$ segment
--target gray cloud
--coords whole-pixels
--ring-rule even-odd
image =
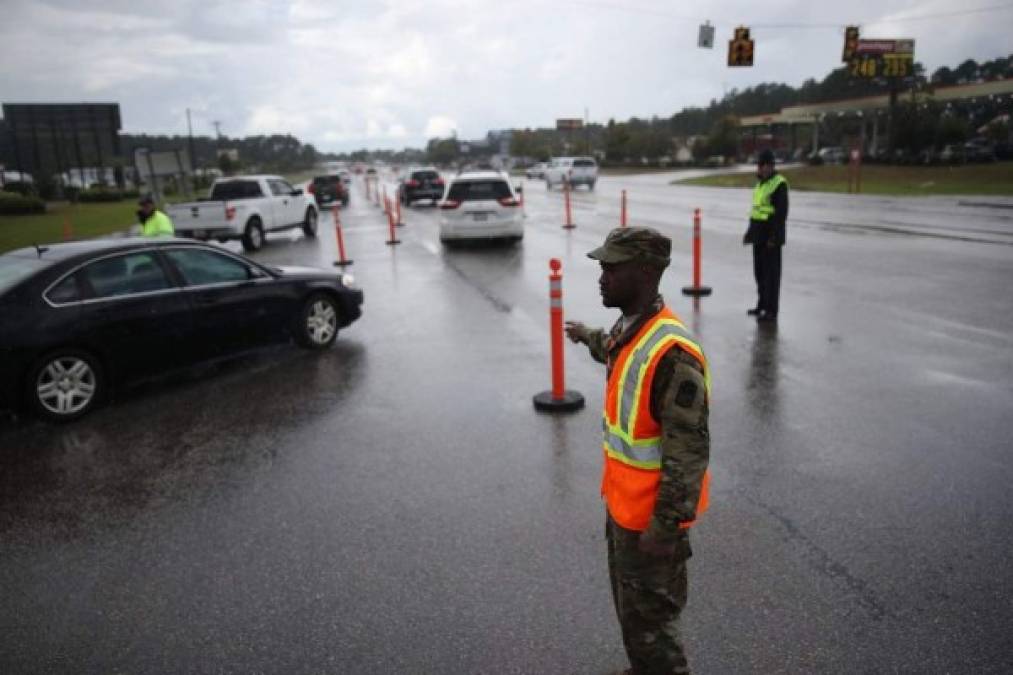
[[[324,149],[422,145],[428,133],[453,129],[466,138],[497,128],[551,125],[556,117],[582,116],[587,107],[592,119],[666,116],[688,105],[705,105],[728,90],[770,80],[797,84],[809,77],[820,78],[838,65],[843,25],[858,21],[869,37],[915,37],[918,58],[930,70],[969,58],[988,59],[1010,53],[1007,29],[1013,10],[922,20],[914,17],[967,9],[942,0],[886,1],[858,0],[847,5],[789,0],[707,3],[681,8],[667,2],[567,1],[554,3],[433,0],[425,2],[323,3],[318,0],[250,0],[240,3],[179,0],[154,7],[118,0],[92,2],[4,0],[0,40],[0,101],[120,101],[127,132],[183,133],[186,107],[194,110],[197,130],[208,134],[215,119],[227,134],[290,132]],[[757,44],[756,67],[730,70],[724,64],[724,45],[738,24],[751,25]],[[717,45],[713,51],[696,49],[696,26],[706,18],[717,26]]]

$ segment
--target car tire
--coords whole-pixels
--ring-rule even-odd
[[[265,239],[263,227],[259,217],[253,217],[247,222],[242,239],[242,245],[245,252],[254,252],[258,251],[263,247]]]
[[[589,191],[593,191],[595,187],[595,182],[592,181],[587,184]]]
[[[297,323],[295,333],[296,340],[300,346],[310,349],[320,350],[329,347],[336,339],[339,329],[340,308],[334,296],[324,293],[314,293],[305,300],[297,318]]]
[[[70,422],[90,412],[105,394],[105,381],[101,366],[97,358],[85,351],[74,349],[62,349],[50,353],[38,361],[29,372],[25,387],[26,400],[35,414],[44,419],[56,422]]]
[[[305,214],[305,218],[303,224],[303,230],[305,237],[314,238],[317,236],[318,224],[318,215],[317,210],[310,207],[308,207]]]

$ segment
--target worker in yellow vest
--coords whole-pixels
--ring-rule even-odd
[[[157,209],[153,198],[149,194],[141,197],[138,203],[139,207],[137,214],[140,223],[142,227],[142,235],[146,237],[174,236],[174,228],[170,218],[163,212]]]
[[[749,226],[743,240],[744,245],[753,245],[754,276],[757,284],[758,298],[757,305],[746,312],[761,322],[776,322],[779,309],[779,294],[781,277],[782,249],[786,240],[786,220],[788,213],[788,181],[774,169],[775,158],[773,152],[767,148],[758,155],[758,181],[754,189]]]
[[[679,630],[679,616],[687,601],[687,560],[691,555],[689,529],[708,506],[709,480],[709,426],[710,375],[702,348],[659,294],[660,278],[670,262],[671,240],[649,227],[631,227],[612,230],[603,245],[587,254],[601,264],[599,284],[604,306],[620,309],[623,314],[609,332],[568,321],[565,329],[570,340],[586,344],[592,357],[607,366],[603,421],[604,470],[601,491],[605,503],[608,562],[613,598],[631,668],[626,673],[689,673]]]

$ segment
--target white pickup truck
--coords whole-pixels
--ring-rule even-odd
[[[590,157],[559,157],[551,159],[549,166],[543,171],[547,189],[552,189],[553,185],[562,185],[567,182],[571,187],[581,184],[586,185],[589,190],[593,190],[598,177],[598,167],[596,161]]]
[[[167,206],[166,212],[173,222],[176,234],[183,237],[218,240],[241,239],[245,251],[257,251],[263,246],[266,232],[285,230],[301,227],[307,237],[316,237],[318,213],[314,197],[295,188],[281,177],[272,175],[250,175],[219,179],[211,187],[208,199]]]

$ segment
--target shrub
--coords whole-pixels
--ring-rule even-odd
[[[0,214],[5,215],[21,215],[45,212],[45,203],[39,198],[32,196],[27,196],[16,193],[4,191],[0,191]]]
[[[108,202],[115,202],[122,201],[124,197],[123,193],[118,190],[102,189],[88,189],[81,190],[78,196],[79,201],[85,203]]]
[[[7,181],[2,188],[2,190],[7,192],[20,194],[26,196],[33,196],[37,193],[34,184],[30,182],[16,181]]]

